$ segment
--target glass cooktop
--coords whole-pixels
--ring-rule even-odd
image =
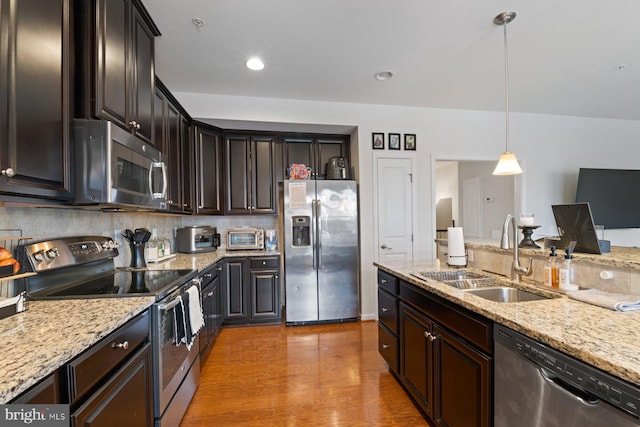
[[[105,275],[99,276],[83,282],[48,290],[44,289],[31,297],[35,299],[49,299],[90,298],[156,295],[157,299],[161,299],[177,287],[191,279],[195,274],[195,270],[181,269],[183,270],[133,270],[129,271],[119,270]]]

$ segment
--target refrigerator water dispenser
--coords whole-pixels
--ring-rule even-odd
[[[310,238],[310,216],[292,216],[292,246],[310,246],[311,243]]]

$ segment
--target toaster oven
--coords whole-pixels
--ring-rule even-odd
[[[178,228],[176,231],[176,248],[178,252],[185,253],[197,253],[215,251],[220,244],[220,237],[215,227],[203,226],[187,226],[189,227]]]
[[[227,231],[226,250],[259,250],[264,249],[264,230],[257,228],[235,228],[233,229],[228,229]]]

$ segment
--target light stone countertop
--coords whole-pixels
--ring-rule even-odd
[[[137,315],[145,310],[155,302],[155,296],[137,297],[107,298],[64,300],[30,301],[28,310],[0,320],[0,353],[2,360],[0,367],[0,404],[6,403],[18,396]],[[147,263],[148,269],[192,269],[203,270],[222,258],[229,257],[262,256],[275,256],[281,253],[263,250],[255,251],[227,251],[219,249],[212,252],[197,254],[178,254],[173,258],[161,263]]]
[[[437,262],[430,260],[404,264],[384,264],[374,263],[378,268],[417,286],[541,342],[636,385],[640,385],[640,341],[638,340],[640,328],[640,311],[618,312],[570,299],[563,295],[555,294],[558,298],[544,300],[513,303],[504,303],[494,302],[442,283],[424,281],[411,274],[428,269],[438,269]],[[535,293],[549,292],[522,282],[519,286]],[[505,284],[514,285],[506,279],[502,278]]]

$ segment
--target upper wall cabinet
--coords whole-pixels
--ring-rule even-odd
[[[349,158],[349,136],[308,135],[283,136],[284,150],[284,165],[285,170],[291,163],[302,163],[312,168],[312,179],[326,179],[326,167],[328,160],[332,157],[342,157]]]
[[[76,38],[77,51],[76,76],[77,85],[76,90],[77,116],[87,118],[93,117],[109,120],[130,131],[150,143],[154,143],[153,133],[155,77],[154,72],[154,37],[161,35],[141,2],[137,0],[89,0],[76,2],[77,6],[76,21],[77,25]]]
[[[220,215],[224,214],[222,191],[223,180],[222,157],[222,132],[218,129],[203,123],[194,122],[195,142],[195,192],[196,196],[194,201],[195,205],[195,211],[198,214],[213,215]]]
[[[276,160],[277,154],[275,136],[238,135],[226,135],[225,142],[225,166],[227,182],[226,193],[225,214],[273,214],[277,213],[276,190]]]
[[[191,147],[189,145],[189,124],[191,120],[186,112],[163,83],[156,77],[156,85],[154,107],[154,138],[155,144],[165,156],[165,160],[167,180],[167,209],[172,212],[190,212],[191,206],[189,193],[184,193],[183,190],[190,192],[192,187],[184,188],[183,181],[191,177],[183,175],[191,173],[193,163]]]
[[[70,169],[70,87],[69,54],[71,25],[69,21],[69,0],[13,1],[0,0],[0,171],[0,193],[56,199],[71,199],[72,195]]]

